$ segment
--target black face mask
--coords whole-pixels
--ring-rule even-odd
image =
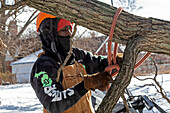
[[[67,55],[70,49],[70,38],[72,38],[68,35],[67,37],[60,36],[56,37],[58,38],[58,47],[57,47],[59,52],[61,53],[59,54],[65,55],[63,56]]]

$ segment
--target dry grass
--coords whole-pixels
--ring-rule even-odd
[[[11,84],[15,84],[16,82],[16,75],[8,72],[4,73],[0,73],[0,84],[2,84],[8,82]]]

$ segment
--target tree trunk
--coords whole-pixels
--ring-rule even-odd
[[[5,43],[7,42],[3,40],[7,39],[6,38],[5,32],[6,22],[6,18],[5,11],[3,11],[0,15],[0,26],[1,24],[0,29],[0,37],[4,42]],[[6,65],[5,56],[4,54],[6,54],[6,48],[2,48],[2,50],[0,50],[0,72],[4,73],[6,69]],[[6,6],[3,5],[5,4],[5,0],[3,0],[2,3],[2,8]]]
[[[134,38],[129,40],[126,46],[124,53],[124,57],[122,65],[120,68],[119,74],[118,74],[111,87],[104,98],[97,111],[97,113],[111,113],[118,100],[119,99],[121,94],[123,93],[126,88],[130,83],[134,70],[135,63],[139,52],[143,49],[143,46],[147,47],[149,46],[148,43],[145,43],[146,40],[140,36]]]
[[[142,51],[152,52],[156,53],[160,53],[170,55],[170,22],[162,20],[151,18],[146,18],[133,15],[124,11],[120,15],[117,22],[115,30],[114,37],[113,41],[119,43],[126,44],[126,48],[124,54],[123,62],[118,75],[112,85],[110,89],[103,100],[96,113],[111,113],[111,112],[118,100],[121,94],[124,90],[129,84],[133,75],[134,67],[137,57],[138,53]],[[62,18],[67,19],[77,24],[85,27],[102,33],[109,36],[109,33],[114,15],[116,11],[116,8],[95,0],[57,0],[53,1],[45,0],[30,0],[26,2],[28,6],[33,7],[41,11],[57,16],[58,18]]]

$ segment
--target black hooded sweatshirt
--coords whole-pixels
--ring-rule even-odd
[[[80,83],[72,87],[65,90],[63,90],[62,82],[63,80],[63,76],[62,71],[60,77],[59,82],[56,82],[57,74],[57,72],[61,64],[64,62],[66,56],[67,55],[62,53],[62,49],[59,43],[58,39],[59,37],[57,33],[57,26],[59,19],[55,18],[50,18],[43,20],[43,21],[40,26],[39,31],[39,36],[41,40],[42,44],[42,47],[46,54],[42,54],[37,60],[34,64],[31,74],[31,84],[33,88],[35,91],[36,95],[46,110],[47,110],[51,113],[61,113],[73,106],[83,95],[87,93],[87,91],[84,87],[84,82],[80,82]],[[70,65],[74,64],[75,59],[78,62],[83,64],[88,74],[92,74],[98,72],[103,72],[104,70],[108,65],[107,59],[104,59],[100,56],[93,56],[88,52],[86,52],[77,48],[73,48],[73,53],[66,65]]]

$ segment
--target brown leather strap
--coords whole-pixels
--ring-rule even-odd
[[[49,113],[44,107],[43,108],[43,113]]]

